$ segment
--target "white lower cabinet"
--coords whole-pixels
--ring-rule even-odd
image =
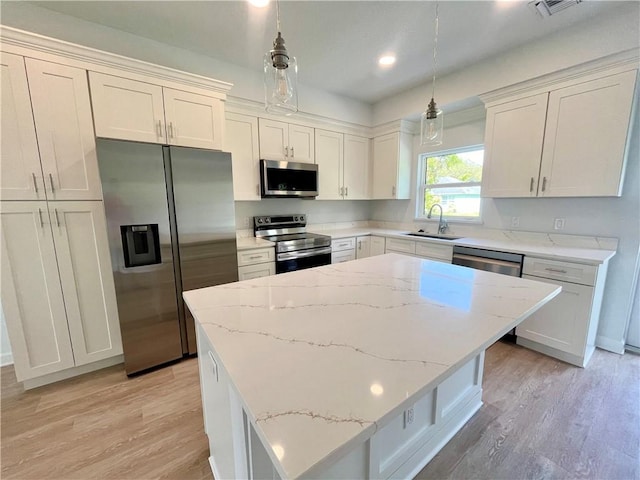
[[[599,267],[525,257],[523,268],[524,278],[562,286],[562,291],[559,295],[526,319],[516,329],[517,343],[524,346],[575,365],[583,367],[587,365],[595,349],[595,344],[607,266],[607,262]]]
[[[0,214],[2,229],[2,302],[14,359],[17,379],[23,381],[123,354],[116,301],[107,240],[106,225],[102,203],[97,201],[58,202],[30,201],[2,202]]]
[[[385,253],[399,253],[413,255],[415,254],[416,245],[415,241],[406,240],[394,238],[387,238],[385,244]]]
[[[345,262],[357,259],[356,258],[356,237],[351,237],[349,238],[345,238],[333,240],[331,245],[332,249],[331,258],[331,263],[333,264]]]
[[[385,251],[386,241],[385,237],[375,236],[370,236],[370,256],[384,255]]]
[[[371,236],[361,236],[356,238],[356,259],[365,258],[371,256]]]
[[[275,265],[275,256],[274,247],[265,248],[253,249],[238,251],[237,255],[238,261],[238,276],[240,281],[263,277],[276,274]]]

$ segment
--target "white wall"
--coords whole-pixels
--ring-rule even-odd
[[[623,6],[615,8],[608,14],[594,19],[588,23],[583,23],[523,46],[442,77],[437,82],[436,100],[445,113],[453,106],[472,97],[494,90],[616,53],[638,47],[640,35],[640,2],[626,2]],[[422,85],[374,104],[373,124],[377,125],[396,120],[414,116],[423,110],[431,90],[430,82]]]
[[[51,11],[23,2],[0,2],[2,25],[21,29],[70,42],[125,56],[232,83],[235,85],[230,92],[230,96],[264,102],[263,73],[254,71],[128,33]],[[372,109],[370,105],[345,97],[333,94],[303,85],[299,85],[299,110],[367,126],[371,123]],[[215,45],[211,50],[215,53]]]

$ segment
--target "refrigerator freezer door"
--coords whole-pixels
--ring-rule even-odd
[[[187,148],[171,147],[171,168],[173,180],[173,190],[178,237],[182,290],[184,291],[238,281],[234,196],[230,153],[214,152]],[[180,296],[181,307],[185,314],[185,325],[188,354],[196,353],[194,320]]]
[[[123,342],[125,369],[129,375],[182,357],[182,350],[171,238],[163,161],[162,147],[154,145],[99,139],[97,143],[98,158],[103,189],[111,256]],[[127,268],[125,264],[121,230],[122,225],[157,224],[161,263]]]

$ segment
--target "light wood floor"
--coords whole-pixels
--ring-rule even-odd
[[[610,480],[640,479],[640,357],[630,354],[620,356],[598,350],[587,369],[579,369],[511,344],[498,342],[487,351],[484,384],[484,406],[416,478],[423,479],[485,479],[582,478]],[[17,384],[11,367],[2,367],[1,440],[1,479],[211,479],[206,438],[203,431],[196,359],[192,359],[133,379],[128,379],[120,366],[26,392]]]

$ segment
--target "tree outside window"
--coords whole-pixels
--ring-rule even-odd
[[[480,220],[480,197],[484,149],[480,147],[473,147],[459,150],[426,154],[421,155],[420,160],[421,171],[419,176],[422,180],[419,190],[417,210],[417,216],[425,218],[432,205],[438,202],[442,207],[444,216],[452,220]]]

